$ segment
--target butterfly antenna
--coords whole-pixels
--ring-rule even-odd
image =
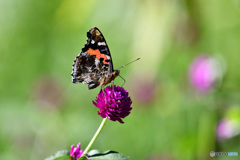
[[[137,58],[136,60],[132,61],[120,67],[120,68],[116,69],[118,70],[125,67],[126,66],[138,60],[140,60],[140,58]],[[123,79],[122,77],[121,78]],[[124,83],[126,83],[124,82]],[[124,80],[125,81],[125,80]]]

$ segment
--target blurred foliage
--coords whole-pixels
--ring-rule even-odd
[[[91,27],[96,26],[102,31],[108,43],[113,59],[114,67],[117,68],[139,57],[141,60],[121,70],[121,74],[126,80],[125,87],[133,98],[133,109],[131,115],[124,120],[125,124],[108,121],[102,133],[94,144],[92,149],[107,150],[115,150],[136,160],[179,160],[206,159],[210,157],[210,151],[236,151],[240,154],[239,136],[240,116],[240,75],[238,69],[239,65],[240,37],[240,0],[234,0],[202,0],[183,0],[179,1],[169,0],[96,1],[70,0],[35,1],[31,0],[0,0],[0,55],[0,72],[1,76],[0,93],[0,159],[23,159],[40,160],[45,158],[59,150],[69,149],[72,144],[82,143],[82,148],[86,147],[101,121],[101,117],[96,114],[98,110],[92,103],[100,89],[88,90],[87,85],[79,84],[72,84],[70,74],[74,58],[78,55],[86,41],[86,33]],[[190,84],[188,78],[189,67],[194,58],[202,53],[220,56],[226,66],[226,73],[223,79],[213,91],[206,93],[197,93]],[[218,121],[223,118],[235,119],[237,132],[234,136],[222,141],[218,141],[215,133]],[[119,77],[114,83],[120,86],[123,82]],[[151,95],[147,98],[141,98]]]

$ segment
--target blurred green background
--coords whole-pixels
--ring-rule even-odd
[[[17,0],[0,0],[0,76],[0,159],[10,160],[15,159],[41,160],[45,158],[59,150],[69,149],[72,144],[82,143],[82,148],[86,147],[102,120],[97,114],[98,109],[92,103],[101,89],[88,90],[85,84],[72,84],[71,79],[71,73],[73,60],[80,52],[86,41],[86,31],[95,26],[101,30],[108,43],[113,59],[114,67],[117,68],[139,57],[140,61],[136,62],[121,70],[121,76],[127,79],[124,88],[128,90],[133,101],[133,109],[130,115],[124,119],[124,125],[117,122],[108,121],[92,149],[107,150],[115,150],[136,160],[197,160],[212,159],[209,151],[236,152],[240,153],[240,138],[239,134],[240,122],[240,76],[239,72],[240,30],[240,0],[131,0],[100,1],[92,0],[53,0],[49,1]],[[204,53],[211,57],[218,57],[225,69],[209,91],[199,92],[190,82],[189,69],[194,60]],[[218,124],[222,119],[230,121],[222,130],[228,132],[218,138],[217,128]],[[115,84],[122,85],[122,78],[116,78]],[[216,157],[216,159],[227,159],[227,157]]]

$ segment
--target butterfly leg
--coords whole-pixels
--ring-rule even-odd
[[[110,82],[112,83],[112,89],[114,93],[114,81]]]
[[[119,75],[120,78],[122,78],[124,82],[121,87],[123,87],[123,85],[124,85],[126,81],[123,77]]]
[[[102,92],[104,96],[105,100],[105,105],[107,102],[105,93],[103,89],[105,85],[104,85],[102,86],[101,87],[100,92]]]

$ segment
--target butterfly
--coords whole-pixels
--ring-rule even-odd
[[[72,76],[72,82],[75,83],[79,83],[88,84],[88,89],[93,89],[99,86],[100,85],[102,89],[105,85],[106,85],[114,80],[120,74],[120,70],[114,70],[111,55],[106,41],[101,32],[97,27],[92,27],[87,33],[87,41],[80,53],[75,59],[73,64],[71,76]]]

